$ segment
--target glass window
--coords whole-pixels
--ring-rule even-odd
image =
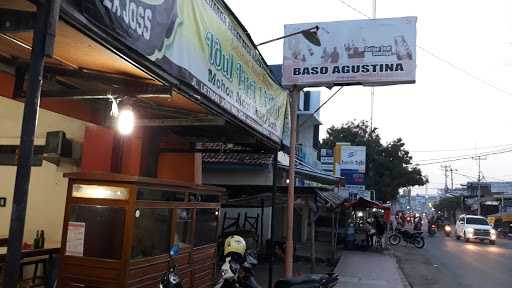
[[[196,210],[196,220],[195,243],[195,247],[200,246],[208,244],[216,243],[217,239],[217,232],[218,214],[217,209],[207,209],[201,208]]]
[[[466,217],[466,224],[481,225],[489,225],[486,219],[478,217]]]
[[[143,188],[139,188],[137,192],[137,200],[152,201],[181,202],[185,202],[185,192],[177,192],[165,190],[155,189]]]
[[[191,246],[192,242],[192,209],[180,208],[182,209],[177,209],[176,229],[174,237],[174,244],[179,246],[181,248]]]
[[[127,200],[129,197],[129,189],[124,187],[101,186],[97,185],[92,185],[74,184],[72,190],[72,197],[87,198],[104,199],[123,200]]]
[[[81,256],[108,259],[120,260],[122,253],[124,228],[125,226],[125,216],[126,212],[124,208],[120,207],[97,206],[87,205],[72,205],[70,208],[69,222],[73,222],[75,226],[74,230],[68,229],[67,255]],[[75,237],[79,233],[83,233],[83,237]]]
[[[218,203],[220,200],[218,195],[212,194],[206,194],[190,193],[189,200],[190,198],[190,202],[199,202],[214,203]]]
[[[131,259],[137,259],[168,254],[170,248],[171,222],[172,209],[166,208],[137,208],[134,217],[134,226]]]

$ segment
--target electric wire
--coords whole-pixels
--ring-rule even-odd
[[[451,152],[464,151],[468,151],[475,150],[475,148],[458,148],[456,149],[449,149],[429,150],[409,150],[409,152],[414,153],[427,153],[446,152]],[[511,147],[512,149],[512,144],[505,144],[501,145],[489,146],[482,147],[478,147],[478,149],[487,149],[500,148]]]
[[[475,157],[482,156],[487,156],[503,154],[512,152],[512,149],[508,150],[494,152],[484,153],[478,155],[474,155],[466,157],[462,157],[454,159],[439,161],[425,163],[421,163],[413,164],[417,166],[422,166],[438,164],[452,162],[464,160],[471,159]]]
[[[427,54],[436,59],[448,65],[458,71],[463,73],[471,78],[472,78],[487,86],[488,86],[502,93],[507,95],[512,96],[512,93],[495,85],[487,80],[483,79],[476,75],[457,65],[443,58],[423,47],[417,44],[416,43],[416,47],[417,47]],[[343,0],[336,0],[338,1],[361,15],[362,15],[369,19],[373,19],[372,18],[358,9],[349,4]]]
[[[483,151],[479,153],[465,154],[463,155],[449,156],[437,158],[432,158],[419,160],[413,161],[416,162],[428,162],[442,160],[447,160],[455,158],[468,157],[477,157],[481,154],[492,153],[506,151],[512,150],[512,147],[507,147],[502,149],[487,151]]]

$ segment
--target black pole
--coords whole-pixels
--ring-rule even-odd
[[[33,34],[32,47],[29,72],[28,93],[25,101],[21,132],[19,153],[14,191],[9,233],[7,257],[6,262],[6,270],[4,276],[4,288],[16,288],[20,269],[21,252],[23,239],[29,186],[35,133],[37,122],[44,64],[44,60],[47,50],[47,44],[48,21],[50,17],[51,8],[50,1],[45,1],[40,3],[37,8],[36,25]]]
[[[264,199],[261,199],[260,203],[261,207],[260,214],[260,225],[261,223],[260,230],[260,238],[259,236],[260,244],[260,248],[263,249],[264,245],[265,242],[263,237],[264,227],[264,215],[265,203]]]
[[[277,191],[277,187],[278,167],[277,168],[278,160],[278,150],[276,149],[274,153],[273,160],[273,180],[272,184],[271,211],[271,218],[270,223],[271,227],[270,240],[270,258],[268,276],[268,287],[273,287],[273,273],[274,251],[274,238],[275,230],[274,226],[275,218],[275,199]]]
[[[265,41],[258,44],[255,46],[259,46],[267,44],[272,42],[286,38],[300,34],[310,32],[316,32],[320,29],[318,25],[307,29],[306,29],[296,32],[279,37],[271,39],[272,40]]]

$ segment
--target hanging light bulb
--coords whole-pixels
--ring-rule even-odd
[[[116,99],[110,95],[107,95],[112,103],[111,105],[111,109],[110,113],[111,117],[115,118],[118,117],[119,113],[118,105],[118,101],[120,100]]]
[[[120,111],[116,121],[117,121],[117,129],[121,135],[127,135],[132,133],[135,125],[135,117],[134,113],[130,107],[125,107]]]

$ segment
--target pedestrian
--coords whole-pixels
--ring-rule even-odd
[[[384,221],[382,217],[377,217],[379,216],[375,215],[375,228],[377,237],[381,237],[384,235],[385,231],[385,225]]]
[[[373,242],[375,233],[375,231],[373,227],[372,218],[368,218],[366,222],[365,223],[364,230],[366,231],[367,235],[367,240],[368,244],[370,247],[373,246]]]

